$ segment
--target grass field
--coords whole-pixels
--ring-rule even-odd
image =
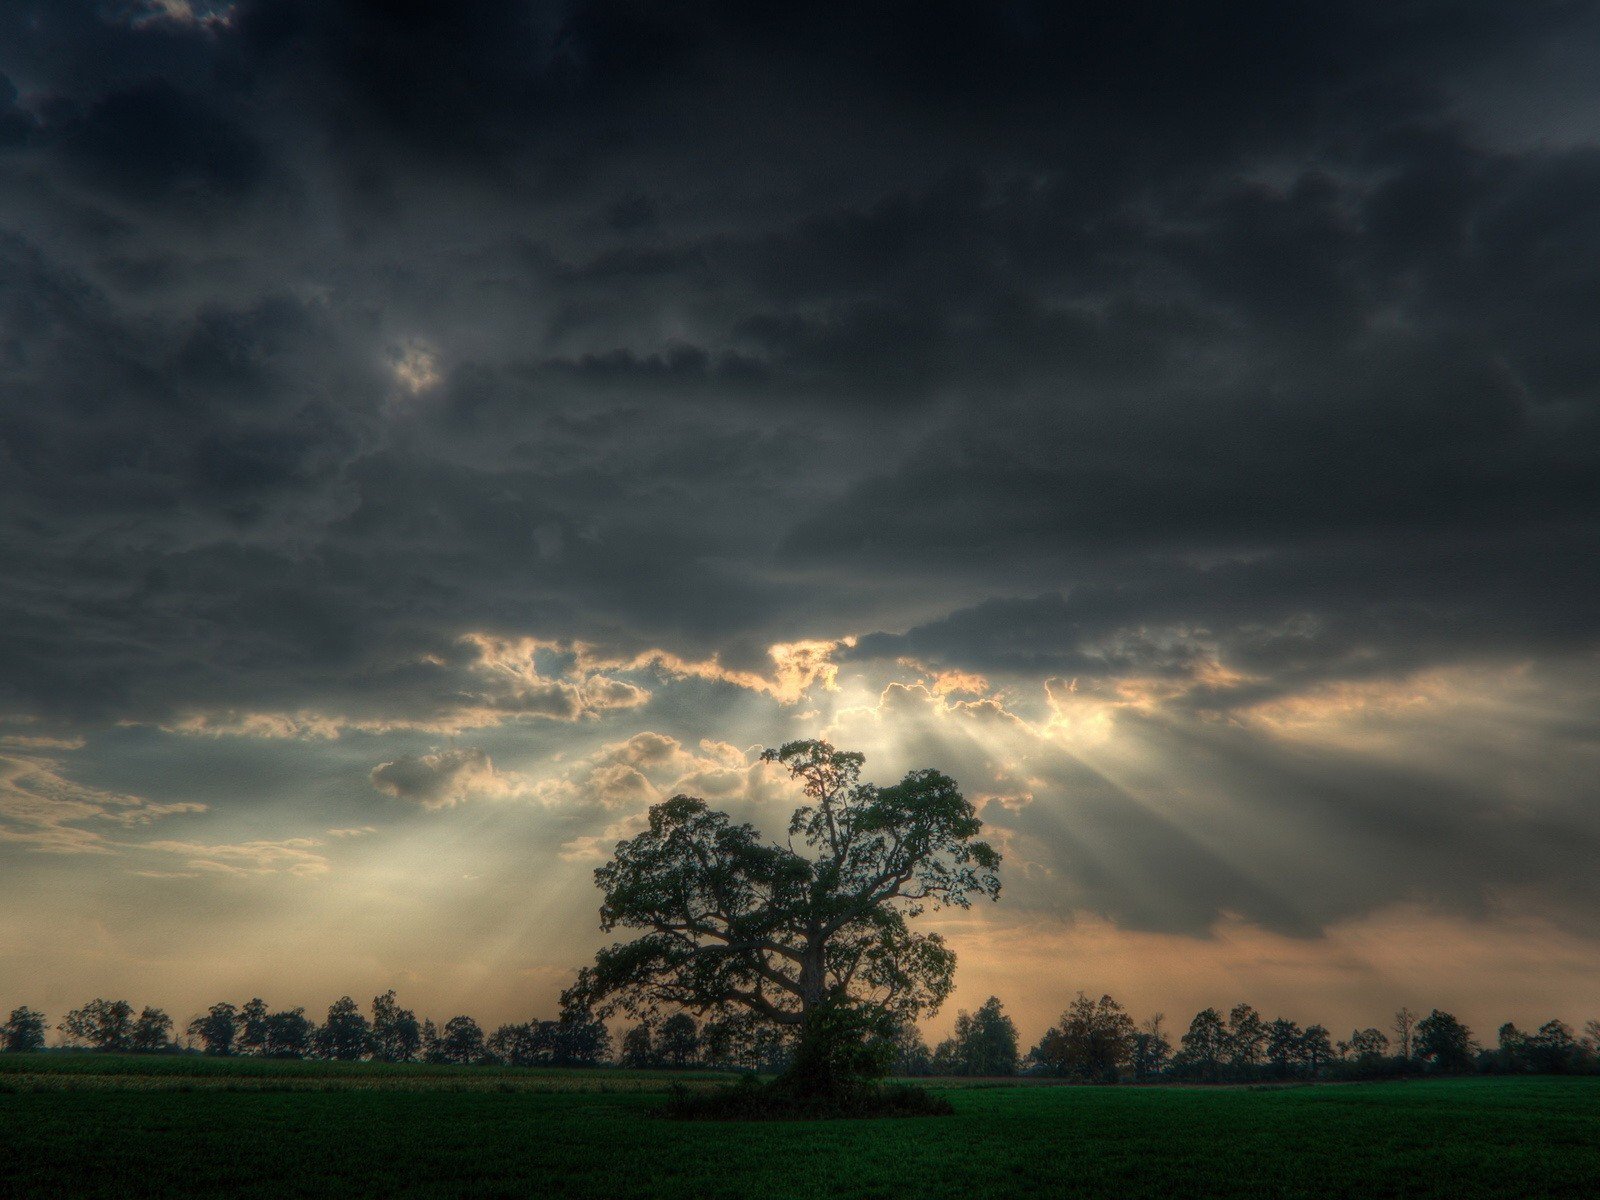
[[[1250,1089],[1005,1086],[950,1088],[955,1117],[889,1120],[709,1124],[672,1122],[655,1115],[672,1075],[616,1071],[574,1072],[94,1056],[0,1056],[0,1196],[476,1197],[517,1196],[668,1197],[1168,1197],[1591,1197],[1600,1195],[1600,1079],[1484,1079]]]

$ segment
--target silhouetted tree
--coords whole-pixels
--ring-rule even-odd
[[[919,1028],[914,1023],[899,1023],[893,1033],[894,1061],[890,1071],[896,1075],[916,1077],[929,1075],[932,1070],[932,1054]]]
[[[1080,991],[1056,1024],[1047,1031],[1030,1055],[1040,1067],[1051,1074],[1084,1082],[1114,1082],[1121,1067],[1127,1063],[1132,1053],[1136,1031],[1133,1021],[1116,1001],[1106,994],[1095,1002]]]
[[[635,1069],[653,1068],[659,1064],[650,1022],[642,1022],[624,1032],[621,1044],[619,1058],[622,1066]]]
[[[1334,1057],[1329,1030],[1319,1024],[1314,1024],[1305,1028],[1301,1036],[1299,1046],[1299,1057],[1309,1077],[1314,1079],[1320,1077],[1326,1064]]]
[[[330,1005],[325,1023],[315,1032],[315,1050],[321,1057],[338,1060],[351,1061],[360,1059],[368,1049],[370,1030],[369,1024],[352,998],[347,995]]]
[[[1404,1061],[1410,1061],[1413,1057],[1413,1031],[1417,1021],[1417,1015],[1404,1006],[1395,1013],[1392,1028],[1396,1036],[1395,1045],[1397,1056]]]
[[[893,1025],[938,1009],[953,985],[954,956],[938,935],[914,933],[907,922],[929,906],[968,906],[973,895],[999,896],[998,854],[976,838],[983,825],[952,779],[933,770],[913,771],[891,788],[860,783],[863,757],[817,741],[791,742],[764,757],[784,765],[801,784],[808,802],[792,815],[790,845],[767,844],[751,825],[736,825],[700,800],[681,795],[651,808],[649,829],[617,847],[613,860],[595,872],[602,893],[601,928],[644,930],[642,937],[603,949],[566,998],[605,1017],[617,1011],[648,1018],[664,1007],[717,1015],[740,1008],[800,1034],[786,1086],[800,1093],[827,1093],[850,1087],[850,1079],[887,1070]]]
[[[1267,1029],[1257,1011],[1249,1004],[1238,1004],[1230,1011],[1224,1046],[1228,1061],[1234,1075],[1239,1078],[1250,1078],[1255,1074],[1262,1061],[1267,1040]]]
[[[211,1055],[222,1056],[231,1055],[238,1032],[239,1014],[234,1005],[226,1002],[213,1004],[206,1014],[192,1019],[187,1028],[189,1035],[199,1040],[205,1053]]]
[[[46,1024],[44,1015],[24,1005],[12,1010],[7,1021],[0,1028],[0,1044],[6,1052],[28,1052],[44,1048]]]
[[[132,1048],[134,1017],[132,1006],[125,1001],[110,1001],[98,998],[79,1008],[68,1012],[57,1028],[72,1042],[87,1045],[102,1051],[126,1051]]]
[[[1531,1069],[1537,1072],[1551,1074],[1567,1074],[1577,1069],[1581,1060],[1582,1049],[1571,1028],[1559,1020],[1551,1020],[1542,1025],[1535,1033],[1527,1038],[1525,1051]]]
[[[1348,1044],[1351,1052],[1359,1059],[1380,1058],[1386,1054],[1390,1044],[1389,1040],[1382,1031],[1374,1027],[1354,1031]]]
[[[438,1038],[438,1061],[465,1065],[481,1061],[485,1054],[485,1035],[477,1023],[470,1016],[458,1015],[447,1021],[441,1034]]]
[[[1282,1079],[1288,1078],[1301,1063],[1304,1032],[1295,1022],[1279,1017],[1266,1025],[1264,1053],[1275,1077]]]
[[[598,1065],[608,1060],[611,1053],[611,1035],[605,1024],[586,1009],[566,1007],[555,1024],[556,1044],[555,1065],[588,1067]]]
[[[974,1013],[958,1012],[953,1037],[940,1044],[934,1055],[935,1070],[944,1073],[969,1076],[1003,1076],[1016,1074],[1020,1059],[1017,1030],[998,999],[991,995]]]
[[[413,1011],[398,1007],[395,990],[391,989],[372,1000],[372,1017],[369,1041],[371,1055],[377,1061],[396,1063],[411,1061],[416,1058],[421,1045],[421,1026]]]
[[[263,1054],[268,1037],[269,1012],[265,1001],[256,996],[244,1004],[238,1016],[238,1040],[241,1051],[253,1054]]]
[[[315,1050],[317,1030],[313,1022],[305,1016],[302,1006],[270,1014],[265,1018],[265,1030],[259,1052],[266,1057],[285,1059],[295,1059],[307,1057]]]
[[[657,1032],[655,1042],[656,1053],[666,1066],[682,1069],[695,1063],[699,1053],[700,1041],[698,1023],[688,1013],[676,1013],[662,1022]]]
[[[536,1066],[538,1051],[537,1041],[531,1024],[501,1024],[486,1040],[485,1049],[488,1057],[498,1064],[510,1066]]]
[[[1206,1008],[1193,1018],[1188,1031],[1180,1039],[1180,1050],[1173,1064],[1187,1074],[1212,1082],[1218,1081],[1222,1063],[1227,1052],[1227,1029],[1219,1012],[1213,1008]]]
[[[129,1042],[131,1049],[138,1052],[157,1052],[170,1048],[173,1023],[171,1017],[159,1008],[146,1007],[142,1010],[131,1031]]]
[[[1415,1026],[1414,1056],[1432,1072],[1445,1074],[1463,1073],[1472,1070],[1474,1046],[1470,1031],[1451,1014],[1434,1009],[1429,1016],[1418,1021]]]
[[[423,1020],[421,1031],[421,1056],[424,1063],[439,1064],[446,1062],[442,1050],[439,1031],[434,1021],[430,1018]]]
[[[1147,1020],[1141,1028],[1134,1033],[1130,1050],[1130,1063],[1136,1080],[1143,1082],[1159,1077],[1168,1067],[1171,1057],[1171,1045],[1162,1028],[1165,1014],[1157,1013]]]

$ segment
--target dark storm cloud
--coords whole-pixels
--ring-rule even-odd
[[[857,663],[899,658],[1112,692],[1120,680],[1173,680],[1176,720],[1342,683],[1478,662],[1593,663],[1600,592],[1600,149],[1558,120],[1539,128],[1540,61],[1600,53],[1594,4],[642,4],[40,3],[0,5],[0,711],[72,725],[303,712],[416,729],[532,713],[564,721],[644,703],[639,689],[601,676],[489,682],[464,633],[580,640],[764,669],[766,643],[859,634]],[[1083,818],[1124,829],[1140,863],[1195,861],[1185,904],[1154,914],[1091,886],[1122,918],[1167,928],[1230,907],[1301,932],[1343,907],[1291,912],[1174,833],[1107,798]],[[1518,93],[1516,136],[1484,119],[1485,79]],[[1368,781],[1393,809],[1400,786]]]

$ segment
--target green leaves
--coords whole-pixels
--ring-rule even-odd
[[[1000,855],[977,837],[983,825],[953,779],[933,769],[914,770],[890,788],[860,782],[864,757],[820,741],[795,741],[762,755],[788,768],[809,801],[794,812],[788,830],[806,852],[766,842],[750,824],[738,824],[697,798],[679,795],[650,808],[648,829],[616,847],[612,860],[596,870],[603,930],[641,930],[639,937],[604,948],[564,997],[564,1003],[646,1017],[668,1007],[725,1013],[742,1011],[775,1024],[799,1028],[826,1004],[830,1011],[861,1010],[904,1021],[938,1009],[952,989],[955,957],[939,936],[914,933],[907,923],[929,906],[968,906],[975,895],[998,898]]]

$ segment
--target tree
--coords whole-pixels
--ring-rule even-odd
[[[665,1065],[679,1069],[690,1066],[698,1057],[700,1046],[699,1026],[692,1016],[686,1013],[677,1013],[663,1021],[659,1028],[656,1039],[656,1052]]]
[[[1551,1020],[1540,1026],[1539,1030],[1527,1038],[1526,1051],[1530,1067],[1536,1072],[1552,1074],[1564,1074],[1576,1070],[1581,1059],[1582,1049],[1571,1028],[1559,1020]]]
[[[1254,1075],[1262,1060],[1267,1040],[1267,1028],[1257,1011],[1249,1004],[1238,1004],[1230,1011],[1224,1049],[1236,1077],[1247,1078]]]
[[[318,1054],[325,1058],[348,1061],[359,1060],[368,1049],[370,1033],[369,1024],[351,997],[344,996],[330,1005],[325,1023],[316,1033],[315,1047]]]
[[[1403,1007],[1394,1014],[1392,1029],[1396,1035],[1396,1047],[1398,1057],[1408,1062],[1413,1056],[1413,1030],[1418,1017],[1407,1007]]]
[[[1129,1061],[1137,1032],[1134,1023],[1119,1004],[1107,994],[1094,1002],[1080,991],[1056,1024],[1048,1030],[1032,1053],[1034,1060],[1052,1074],[1084,1082],[1115,1082],[1120,1068]]]
[[[904,1076],[926,1076],[932,1071],[932,1054],[919,1028],[913,1023],[898,1023],[892,1038],[894,1049],[894,1060],[891,1070],[894,1074]]]
[[[1369,1027],[1365,1029],[1353,1031],[1348,1046],[1358,1060],[1374,1060],[1382,1058],[1386,1053],[1390,1044],[1389,1040],[1382,1031],[1374,1027]]]
[[[303,1008],[297,1007],[293,1009],[270,1014],[265,1021],[265,1030],[260,1052],[267,1057],[285,1059],[297,1059],[307,1057],[315,1048],[317,1031],[313,1022],[305,1016]]]
[[[159,1008],[145,1007],[134,1024],[130,1037],[130,1048],[135,1051],[148,1053],[166,1050],[170,1046],[173,1023],[171,1017]]]
[[[134,1016],[132,1006],[125,1001],[112,1001],[96,998],[81,1008],[69,1011],[57,1028],[74,1044],[86,1044],[100,1051],[126,1051],[132,1047]]]
[[[1301,1036],[1298,1056],[1310,1078],[1315,1079],[1320,1077],[1323,1067],[1334,1056],[1329,1031],[1319,1023],[1305,1028]]]
[[[1213,1008],[1206,1008],[1193,1018],[1188,1031],[1180,1039],[1181,1048],[1174,1064],[1185,1072],[1211,1082],[1216,1082],[1220,1074],[1220,1067],[1227,1048],[1227,1029],[1219,1012]]]
[[[1020,1057],[1017,1031],[1010,1017],[1004,1014],[999,998],[991,996],[973,1013],[958,1012],[953,1037],[941,1045],[943,1067],[947,1073],[970,1076],[1004,1076],[1016,1074]],[[936,1064],[942,1060],[936,1052]]]
[[[246,1053],[263,1054],[268,1037],[269,1012],[264,1000],[256,996],[247,1002],[239,1013],[239,1044]]]
[[[1428,1016],[1415,1023],[1414,1056],[1433,1072],[1447,1074],[1469,1072],[1473,1066],[1472,1056],[1475,1048],[1470,1031],[1451,1014],[1435,1009]]]
[[[421,1045],[421,1025],[413,1011],[399,1008],[395,990],[391,989],[373,999],[369,1047],[374,1060],[395,1063],[411,1061],[416,1058]]]
[[[531,1066],[537,1063],[537,1042],[532,1024],[502,1024],[485,1041],[485,1054],[496,1064],[511,1066]]]
[[[423,1021],[421,1032],[421,1055],[424,1062],[431,1064],[440,1064],[446,1061],[443,1055],[440,1033],[434,1021],[430,1018]]]
[[[766,761],[781,763],[802,786],[806,802],[793,813],[787,846],[765,842],[751,824],[737,825],[699,799],[680,795],[650,809],[648,830],[617,846],[613,859],[594,873],[602,893],[601,928],[643,930],[641,937],[602,949],[563,999],[605,1016],[620,1012],[647,1019],[665,1008],[720,1015],[742,1009],[799,1034],[796,1055],[785,1084],[799,1094],[825,1094],[848,1089],[856,1078],[886,1071],[890,1060],[885,1052],[895,1023],[936,1011],[953,986],[954,956],[938,935],[913,932],[909,922],[929,907],[968,906],[973,896],[999,894],[999,855],[977,837],[983,825],[952,779],[934,770],[911,771],[896,785],[882,788],[859,782],[863,757],[819,741],[797,741],[763,754]]]
[[[476,1063],[483,1059],[486,1045],[484,1032],[470,1016],[461,1015],[453,1017],[447,1021],[442,1032],[437,1038],[436,1056],[432,1061],[464,1065]]]
[[[230,1055],[239,1032],[239,1013],[231,1003],[223,1002],[212,1005],[205,1015],[196,1017],[189,1023],[188,1032],[199,1039],[206,1054],[221,1056]]]
[[[646,1021],[628,1029],[623,1036],[619,1056],[621,1065],[628,1068],[637,1069],[653,1068],[659,1064],[650,1023]]]
[[[24,1006],[12,1010],[7,1021],[0,1028],[0,1042],[6,1052],[28,1052],[44,1048],[46,1023],[44,1015]]]
[[[1295,1022],[1279,1017],[1265,1026],[1265,1056],[1275,1076],[1280,1079],[1287,1079],[1300,1062],[1304,1032]]]
[[[1147,1020],[1134,1035],[1130,1051],[1130,1063],[1136,1080],[1141,1082],[1158,1077],[1166,1070],[1171,1056],[1171,1043],[1161,1030],[1165,1014],[1157,1013]]]

